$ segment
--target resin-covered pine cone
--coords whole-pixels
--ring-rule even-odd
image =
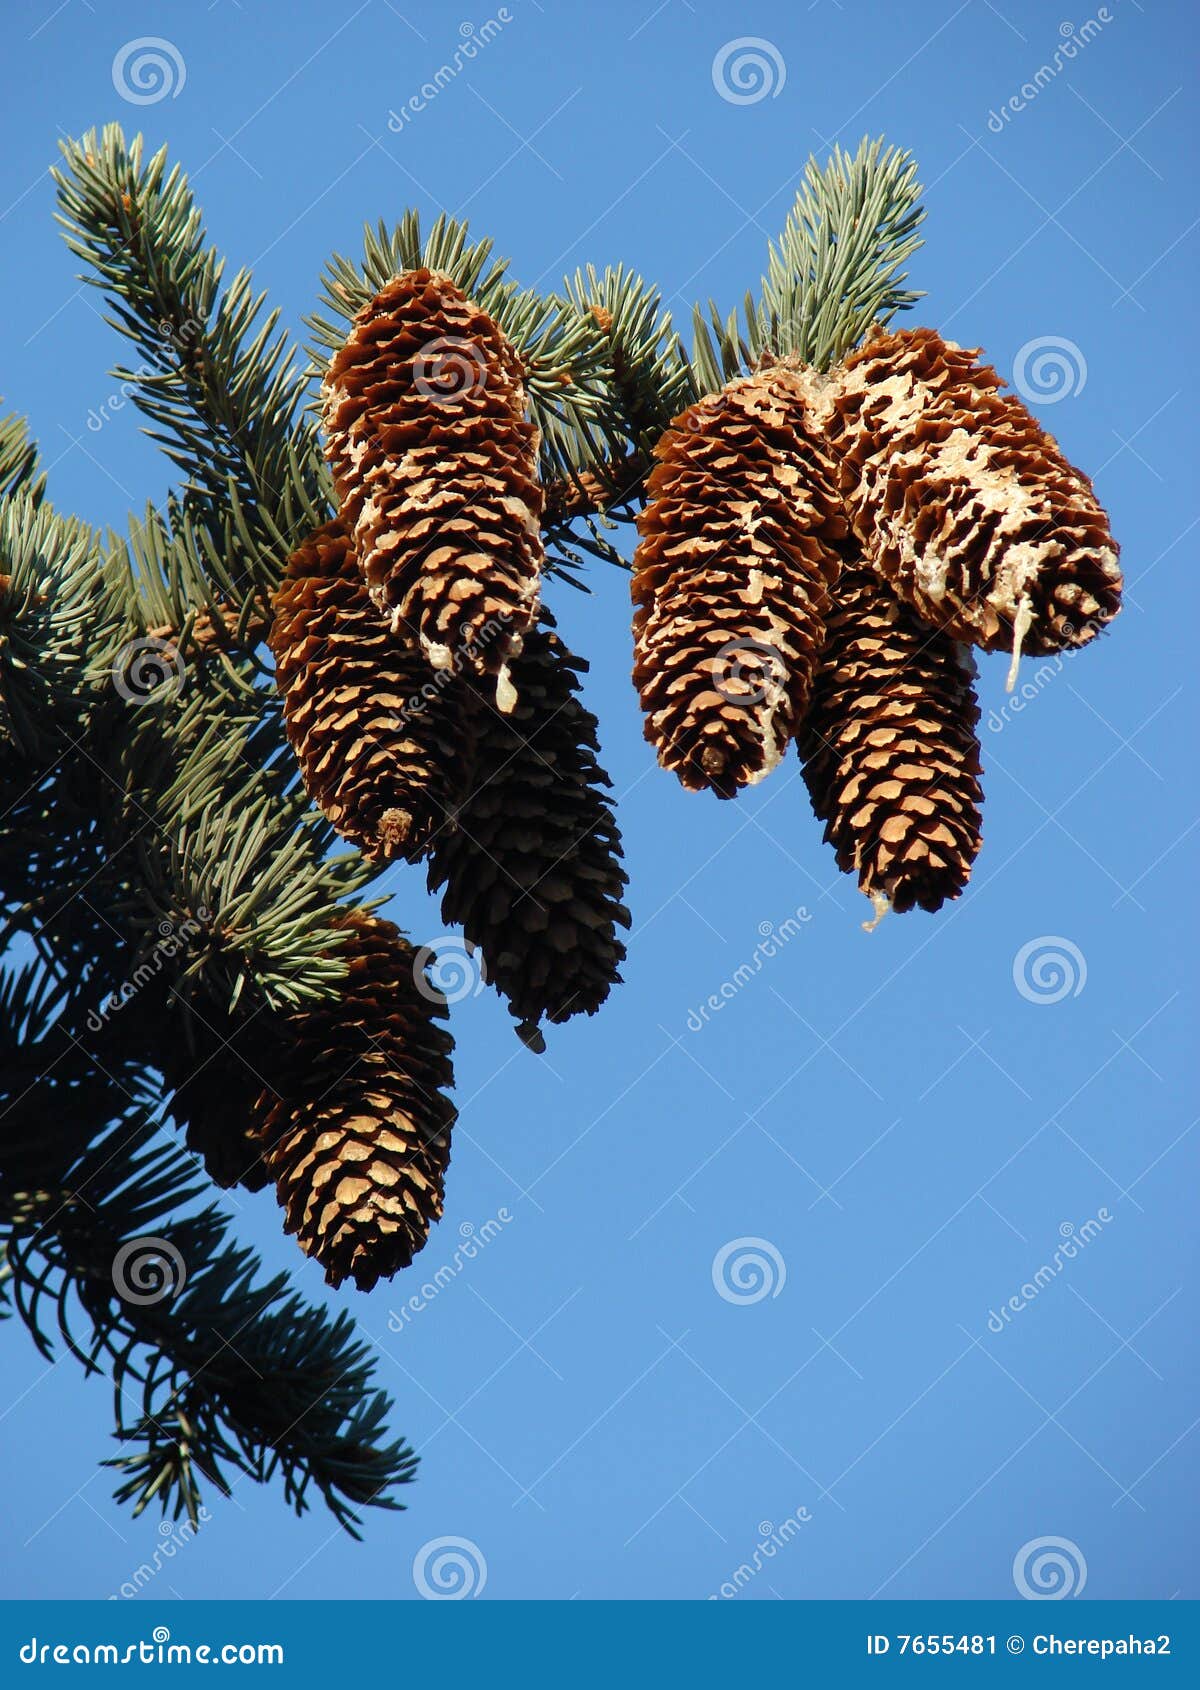
[[[1001,394],[997,372],[930,329],[877,332],[828,377],[810,377],[810,393],[841,465],[841,483],[862,548],[906,603],[934,627],[988,650],[1048,652],[1084,645],[1119,611],[1121,588],[1117,546],[1088,477],[1067,462],[1056,443],[1014,394]]]
[[[322,387],[327,449],[341,505],[371,597],[397,632],[408,632],[436,669],[467,666],[496,677],[499,708],[512,708],[507,666],[536,614],[543,555],[536,430],[526,419],[526,394],[520,356],[492,319],[445,276],[422,269],[395,276],[357,316],[345,343],[332,360]]]
[[[779,366],[732,382],[678,416],[655,448],[656,465],[649,478],[633,572],[635,678],[645,714],[645,736],[686,787],[729,798],[776,767],[807,708],[814,670],[824,635],[824,619],[839,563],[836,545],[847,530],[828,458],[804,427],[805,403],[788,370]]]

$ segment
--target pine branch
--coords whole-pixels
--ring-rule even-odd
[[[135,403],[152,425],[148,431],[186,479],[179,500],[179,532],[197,524],[238,587],[269,593],[299,536],[329,515],[329,486],[311,420],[304,415],[306,381],[275,310],[264,313],[264,294],[255,293],[249,273],[240,269],[226,285],[224,260],[210,244],[186,178],[177,165],[168,170],[165,147],[146,162],[140,136],[128,144],[118,124],[62,144],[65,165],[53,171],[67,246],[88,265],[82,279],[106,292],[110,323],[131,341],[140,361],[135,369],[119,365],[112,374],[128,385]]]
[[[755,368],[762,359],[792,356],[819,369],[828,369],[862,339],[874,322],[886,323],[922,296],[904,287],[904,264],[923,243],[919,231],[924,215],[915,163],[908,152],[864,138],[854,156],[836,146],[824,166],[810,156],[797,198],[778,243],[771,243],[758,302],[748,293],[742,307],[740,326],[737,311],[723,317],[710,300],[708,322],[697,305],[693,362],[705,391],[715,391],[732,377]]]
[[[47,766],[81,729],[84,704],[80,689],[95,640],[109,638],[120,624],[119,609],[103,566],[98,533],[76,519],[62,516],[41,500],[36,486],[25,485],[0,501],[0,745],[21,758]]]
[[[618,432],[605,346],[594,319],[577,314],[563,301],[522,289],[506,275],[507,261],[493,259],[491,239],[470,240],[467,223],[441,215],[423,238],[417,211],[409,210],[398,225],[365,229],[363,258],[356,261],[334,254],[322,278],[322,310],[307,320],[314,337],[311,352],[314,374],[323,374],[331,353],[340,347],[357,312],[397,273],[423,267],[446,275],[493,318],[522,356],[531,417],[542,435],[542,480],[550,482],[586,471],[602,472],[606,454]]]
[[[383,1441],[390,1402],[374,1381],[374,1364],[346,1314],[333,1318],[286,1292],[286,1275],[262,1282],[258,1258],[228,1240],[228,1220],[211,1206],[184,1213],[201,1192],[193,1160],[164,1141],[152,1118],[154,1091],[145,1074],[127,1060],[92,1062],[68,1029],[83,1005],[65,1002],[28,968],[0,985],[0,1107],[6,1151],[0,1165],[0,1221],[11,1302],[45,1356],[54,1354],[47,1318],[87,1373],[105,1371],[112,1378],[119,1455],[106,1462],[118,1472],[117,1500],[132,1503],[135,1516],[156,1499],[164,1515],[198,1517],[203,1480],[228,1493],[232,1471],[262,1483],[279,1474],[287,1501],[300,1513],[316,1493],[354,1536],[361,1506],[399,1507],[393,1489],[413,1478],[416,1461],[406,1444]]]
[[[37,446],[29,435],[26,419],[16,414],[0,417],[0,499],[22,488],[26,489],[35,503],[40,502],[45,490],[45,474],[36,474],[38,453]]]

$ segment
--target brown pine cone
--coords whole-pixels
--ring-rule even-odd
[[[342,519],[319,528],[293,555],[275,599],[270,641],[276,662],[276,682],[283,697],[285,726],[308,793],[337,831],[371,858],[384,861],[400,856],[412,862],[424,854],[457,795],[462,776],[464,717],[461,705],[462,683],[450,672],[432,670],[415,646],[389,631],[369,599]]]
[[[646,717],[645,736],[685,787],[729,798],[776,767],[806,709],[839,557],[835,546],[847,530],[824,449],[806,433],[805,404],[790,371],[777,367],[732,382],[678,416],[655,448],[656,465],[649,478],[633,574],[635,675]]]
[[[431,1223],[441,1216],[454,1110],[445,1093],[454,1083],[444,1001],[428,981],[422,960],[390,922],[352,913],[343,919],[350,936],[343,952],[350,969],[339,996],[288,1019],[289,1046],[271,1072],[272,1088],[259,1099],[256,1129],[267,1174],[275,1180],[286,1232],[295,1233],[302,1249],[321,1263],[331,1286],[352,1278],[362,1291],[406,1266],[426,1242]]]
[[[988,650],[1012,649],[1015,661],[1022,648],[1039,654],[1084,645],[1119,611],[1121,588],[1118,549],[1088,477],[1067,462],[1056,443],[1015,395],[1000,393],[997,372],[930,329],[876,333],[828,378],[812,377],[810,393],[842,466],[842,485],[857,534],[866,552],[905,602],[934,627]]]
[[[506,667],[536,615],[543,555],[536,430],[527,420],[522,360],[494,322],[447,277],[422,269],[398,275],[357,315],[345,345],[333,357],[323,385],[323,413],[329,457],[342,508],[371,597],[397,632],[409,632],[436,669],[463,663],[497,678],[497,702],[503,711],[512,705]]]
[[[616,822],[601,789],[612,784],[597,760],[596,720],[579,699],[576,673],[588,667],[565,648],[545,610],[512,668],[519,701],[512,715],[500,716],[486,697],[476,693],[474,762],[469,792],[458,811],[458,827],[438,834],[430,854],[429,889],[445,888],[441,911],[445,922],[461,924],[466,940],[482,953],[486,978],[508,999],[523,1038],[535,1049],[543,1048],[536,1024],[543,1018],[557,1024],[578,1013],[593,1014],[607,996],[625,952],[614,928],[630,922],[621,900],[626,883]]]
[[[870,567],[847,561],[828,621],[827,641],[799,749],[815,814],[826,822],[825,839],[834,845],[840,869],[857,874],[861,890],[873,899],[878,917],[889,907],[903,913],[916,905],[931,911],[962,892],[981,842],[980,748],[975,730],[979,714],[971,679],[969,652],[943,633],[923,626]]]

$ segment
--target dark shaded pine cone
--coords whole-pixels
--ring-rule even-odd
[[[656,464],[648,480],[633,577],[635,656],[633,676],[645,714],[645,737],[685,787],[729,798],[778,764],[806,709],[839,560],[837,545],[847,528],[824,449],[804,434],[804,402],[789,371],[778,367],[732,382],[678,416],[655,448]]]
[[[536,1050],[544,1047],[536,1025],[543,1018],[557,1024],[578,1013],[594,1014],[607,996],[626,952],[614,929],[630,924],[622,899],[626,883],[618,828],[601,788],[612,785],[597,759],[597,723],[578,697],[577,673],[588,666],[566,649],[545,610],[512,668],[519,701],[511,716],[500,716],[485,696],[475,693],[475,753],[469,793],[458,811],[458,828],[437,835],[430,856],[430,891],[443,887],[442,918],[462,926],[466,940],[481,952],[487,979],[509,1002],[523,1038]]]
[[[257,1130],[264,1163],[284,1211],[284,1228],[324,1267],[327,1281],[335,1287],[350,1277],[362,1291],[404,1267],[425,1244],[431,1224],[441,1215],[454,1109],[444,1092],[452,1086],[451,1037],[441,1023],[447,1018],[444,1000],[426,978],[424,962],[390,922],[353,913],[345,918],[349,974],[336,998],[288,1019],[289,1046],[271,1075],[272,1088],[259,1099]]]
[[[496,675],[500,709],[512,708],[506,666],[536,614],[543,557],[536,429],[525,419],[526,399],[521,359],[495,323],[448,278],[423,269],[396,276],[356,317],[347,340],[332,360],[322,388],[328,454],[346,521],[372,598],[396,631],[410,634],[436,669],[467,662],[477,673]]]
[[[462,683],[450,672],[432,670],[414,644],[391,633],[368,597],[343,521],[337,519],[313,533],[293,555],[275,599],[270,641],[276,663],[276,682],[283,697],[285,726],[308,793],[337,831],[373,859],[418,859],[444,820],[461,784],[463,759]]]
[[[868,565],[847,562],[828,621],[827,642],[799,748],[810,797],[843,871],[857,874],[861,890],[873,899],[877,919],[889,906],[901,913],[918,906],[931,912],[963,891],[981,842],[980,748],[975,729],[979,718],[967,648],[922,624]]]
[[[828,408],[827,429],[842,466],[842,482],[857,534],[866,551],[904,600],[930,624],[987,650],[1012,650],[1015,662],[1022,648],[1040,654],[1085,644],[1119,611],[1122,581],[1116,544],[1088,477],[1067,462],[1056,443],[1015,395],[1000,393],[997,373],[930,329],[876,333],[828,379],[814,378]]]
[[[177,1003],[158,1029],[152,1060],[163,1074],[169,1093],[166,1106],[191,1151],[202,1159],[208,1176],[221,1188],[241,1187],[256,1192],[271,1182],[254,1129],[263,1088],[275,1064],[272,1025],[264,1013],[244,1019],[240,1025],[208,1003],[192,1009]]]

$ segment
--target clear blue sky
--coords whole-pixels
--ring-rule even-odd
[[[543,1061],[524,1051],[490,993],[457,1007],[461,1107],[446,1217],[417,1270],[354,1304],[423,1466],[406,1514],[371,1516],[360,1548],[318,1511],[297,1523],[276,1492],[244,1483],[142,1596],[416,1597],[412,1558],[431,1539],[468,1538],[487,1564],[486,1597],[706,1597],[753,1555],[762,1525],[810,1516],[740,1598],[1014,1596],[1013,1556],[1038,1537],[1068,1538],[1087,1562],[1086,1598],[1198,1596],[1194,1047],[1195,786],[1194,455],[1184,447],[1195,396],[1192,6],[1152,0],[1060,11],[1032,0],[525,3],[451,83],[395,133],[387,121],[497,8],[465,12],[416,0],[193,0],[168,6],[20,0],[6,9],[5,145],[0,150],[5,400],[32,415],[59,504],[113,523],[167,488],[167,472],[126,408],[97,429],[119,352],[54,229],[49,168],[58,136],[113,118],[169,146],[192,176],[213,236],[299,327],[330,249],[355,250],[363,221],[448,208],[492,236],[523,282],[549,287],[577,263],[625,260],[659,282],[684,322],[697,295],[733,304],[755,282],[809,150],[879,132],[915,151],[928,187],[927,244],[912,266],[924,320],[1011,370],[1023,346],[1046,335],[1073,343],[1072,393],[1039,412],[1110,508],[1130,580],[1128,608],[1101,644],[1043,674],[1024,710],[984,732],[986,840],[974,882],[957,906],[860,930],[866,906],[822,844],[794,761],[734,805],[686,794],[652,763],[631,689],[626,582],[596,566],[593,596],[554,595],[567,637],[593,661],[588,687],[620,805],[636,917],[625,984],[598,1019],[555,1032]],[[108,1596],[152,1552],[158,1532],[110,1503],[107,1389],[64,1359],[48,1372],[15,1326],[4,1338],[6,1595]],[[187,70],[174,96],[136,107],[114,91],[113,57],[136,36],[168,37]],[[778,1296],[732,1304],[714,1290],[713,1257],[743,1237],[766,1239],[787,1268]],[[738,105],[714,88],[713,58],[744,35],[771,43],[775,92]],[[1014,987],[1014,957],[1048,935],[1069,941],[1079,992],[1037,1003]],[[486,1250],[398,1333],[388,1315],[501,1208],[512,1217]],[[242,1200],[238,1231],[320,1296],[265,1194]],[[802,906],[811,919],[697,1032],[688,1016]],[[996,1333],[988,1320],[1087,1221],[1097,1236]],[[442,932],[417,871],[391,875],[391,915],[421,940]],[[1016,112],[1005,106],[1088,18],[1090,40]],[[998,659],[980,677],[985,714],[1006,704]]]

